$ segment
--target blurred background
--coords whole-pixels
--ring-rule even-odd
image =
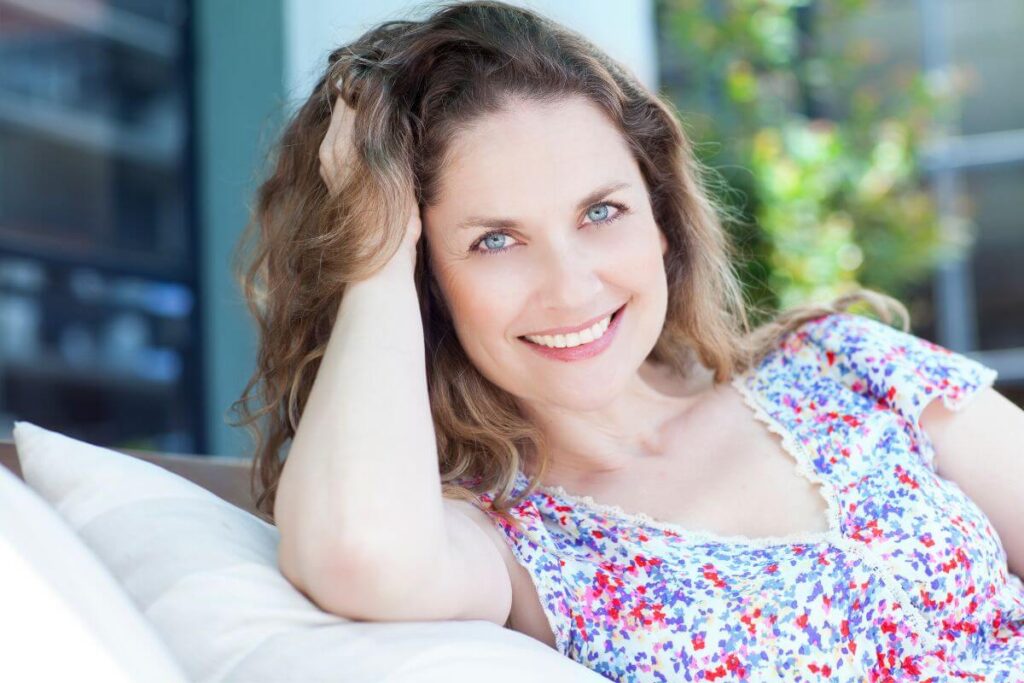
[[[244,455],[252,448],[246,431],[228,426],[230,403],[238,398],[254,366],[256,337],[228,262],[276,134],[322,72],[329,51],[386,18],[417,18],[428,10],[417,2],[334,0],[0,0],[0,438],[10,439],[13,420],[26,420],[99,445],[202,454]],[[1000,371],[997,389],[1024,407],[1024,92],[1019,67],[1024,59],[1024,3],[1014,0],[537,0],[515,3],[531,7],[585,34],[676,107],[702,161],[714,171],[713,191],[729,213],[728,227],[743,251],[742,273],[752,302],[768,310],[831,296],[859,283],[897,296],[911,308],[912,332],[980,360]]]

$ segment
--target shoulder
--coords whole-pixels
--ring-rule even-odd
[[[862,315],[841,310],[806,320],[782,340],[783,349],[801,349],[805,347],[821,352],[823,359],[830,365],[835,365],[838,360],[847,364],[864,362],[876,358],[875,354],[863,358],[863,352],[891,351],[912,342],[931,344],[923,339],[901,330],[887,323]]]
[[[894,410],[917,427],[923,410],[933,399],[940,398],[948,408],[957,408],[985,388],[993,384],[997,376],[996,370],[967,355],[873,318],[848,312],[836,312],[817,318],[801,325],[785,343],[798,350],[815,365],[819,373],[836,379],[858,394],[875,399],[879,408]]]
[[[504,515],[497,511],[493,504],[498,495],[498,491],[490,490],[478,494],[479,501],[475,503],[463,500],[453,501],[453,508],[469,516],[495,539],[500,540],[503,547],[507,550],[510,543],[513,548],[520,546],[545,546],[546,531],[537,501],[537,494],[523,497],[518,502],[512,500]],[[513,499],[520,495],[528,484],[522,473],[516,473],[508,495]],[[474,483],[461,480],[463,484]]]

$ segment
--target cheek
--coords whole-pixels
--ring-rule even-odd
[[[518,304],[516,297],[521,288],[514,287],[515,279],[490,276],[484,273],[478,272],[474,274],[465,273],[456,280],[449,283],[450,303],[455,322],[455,328],[464,346],[473,345],[480,345],[481,341],[493,339],[509,332]]]
[[[642,234],[622,244],[614,257],[617,281],[623,289],[640,296],[644,302],[644,306],[653,311],[663,311],[667,298],[667,278],[661,233],[653,223]]]
[[[629,228],[613,232],[609,232],[603,246],[605,257],[631,278],[649,279],[664,270],[664,239],[654,222],[646,223],[638,221],[633,224],[623,227]]]

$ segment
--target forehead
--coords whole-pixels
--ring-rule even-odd
[[[481,117],[452,141],[447,165],[442,174],[438,207],[465,215],[481,211],[492,212],[507,205],[511,213],[521,213],[524,197],[536,199],[577,199],[608,181],[610,176],[632,178],[639,172],[625,139],[602,110],[584,98],[576,97],[545,103],[517,100],[501,111]]]

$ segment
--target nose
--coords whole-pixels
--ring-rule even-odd
[[[547,251],[542,265],[543,271],[540,293],[542,304],[545,308],[564,311],[567,315],[591,313],[594,302],[599,301],[603,285],[598,271],[596,254],[591,253],[576,240],[570,240],[559,246],[552,245]]]

